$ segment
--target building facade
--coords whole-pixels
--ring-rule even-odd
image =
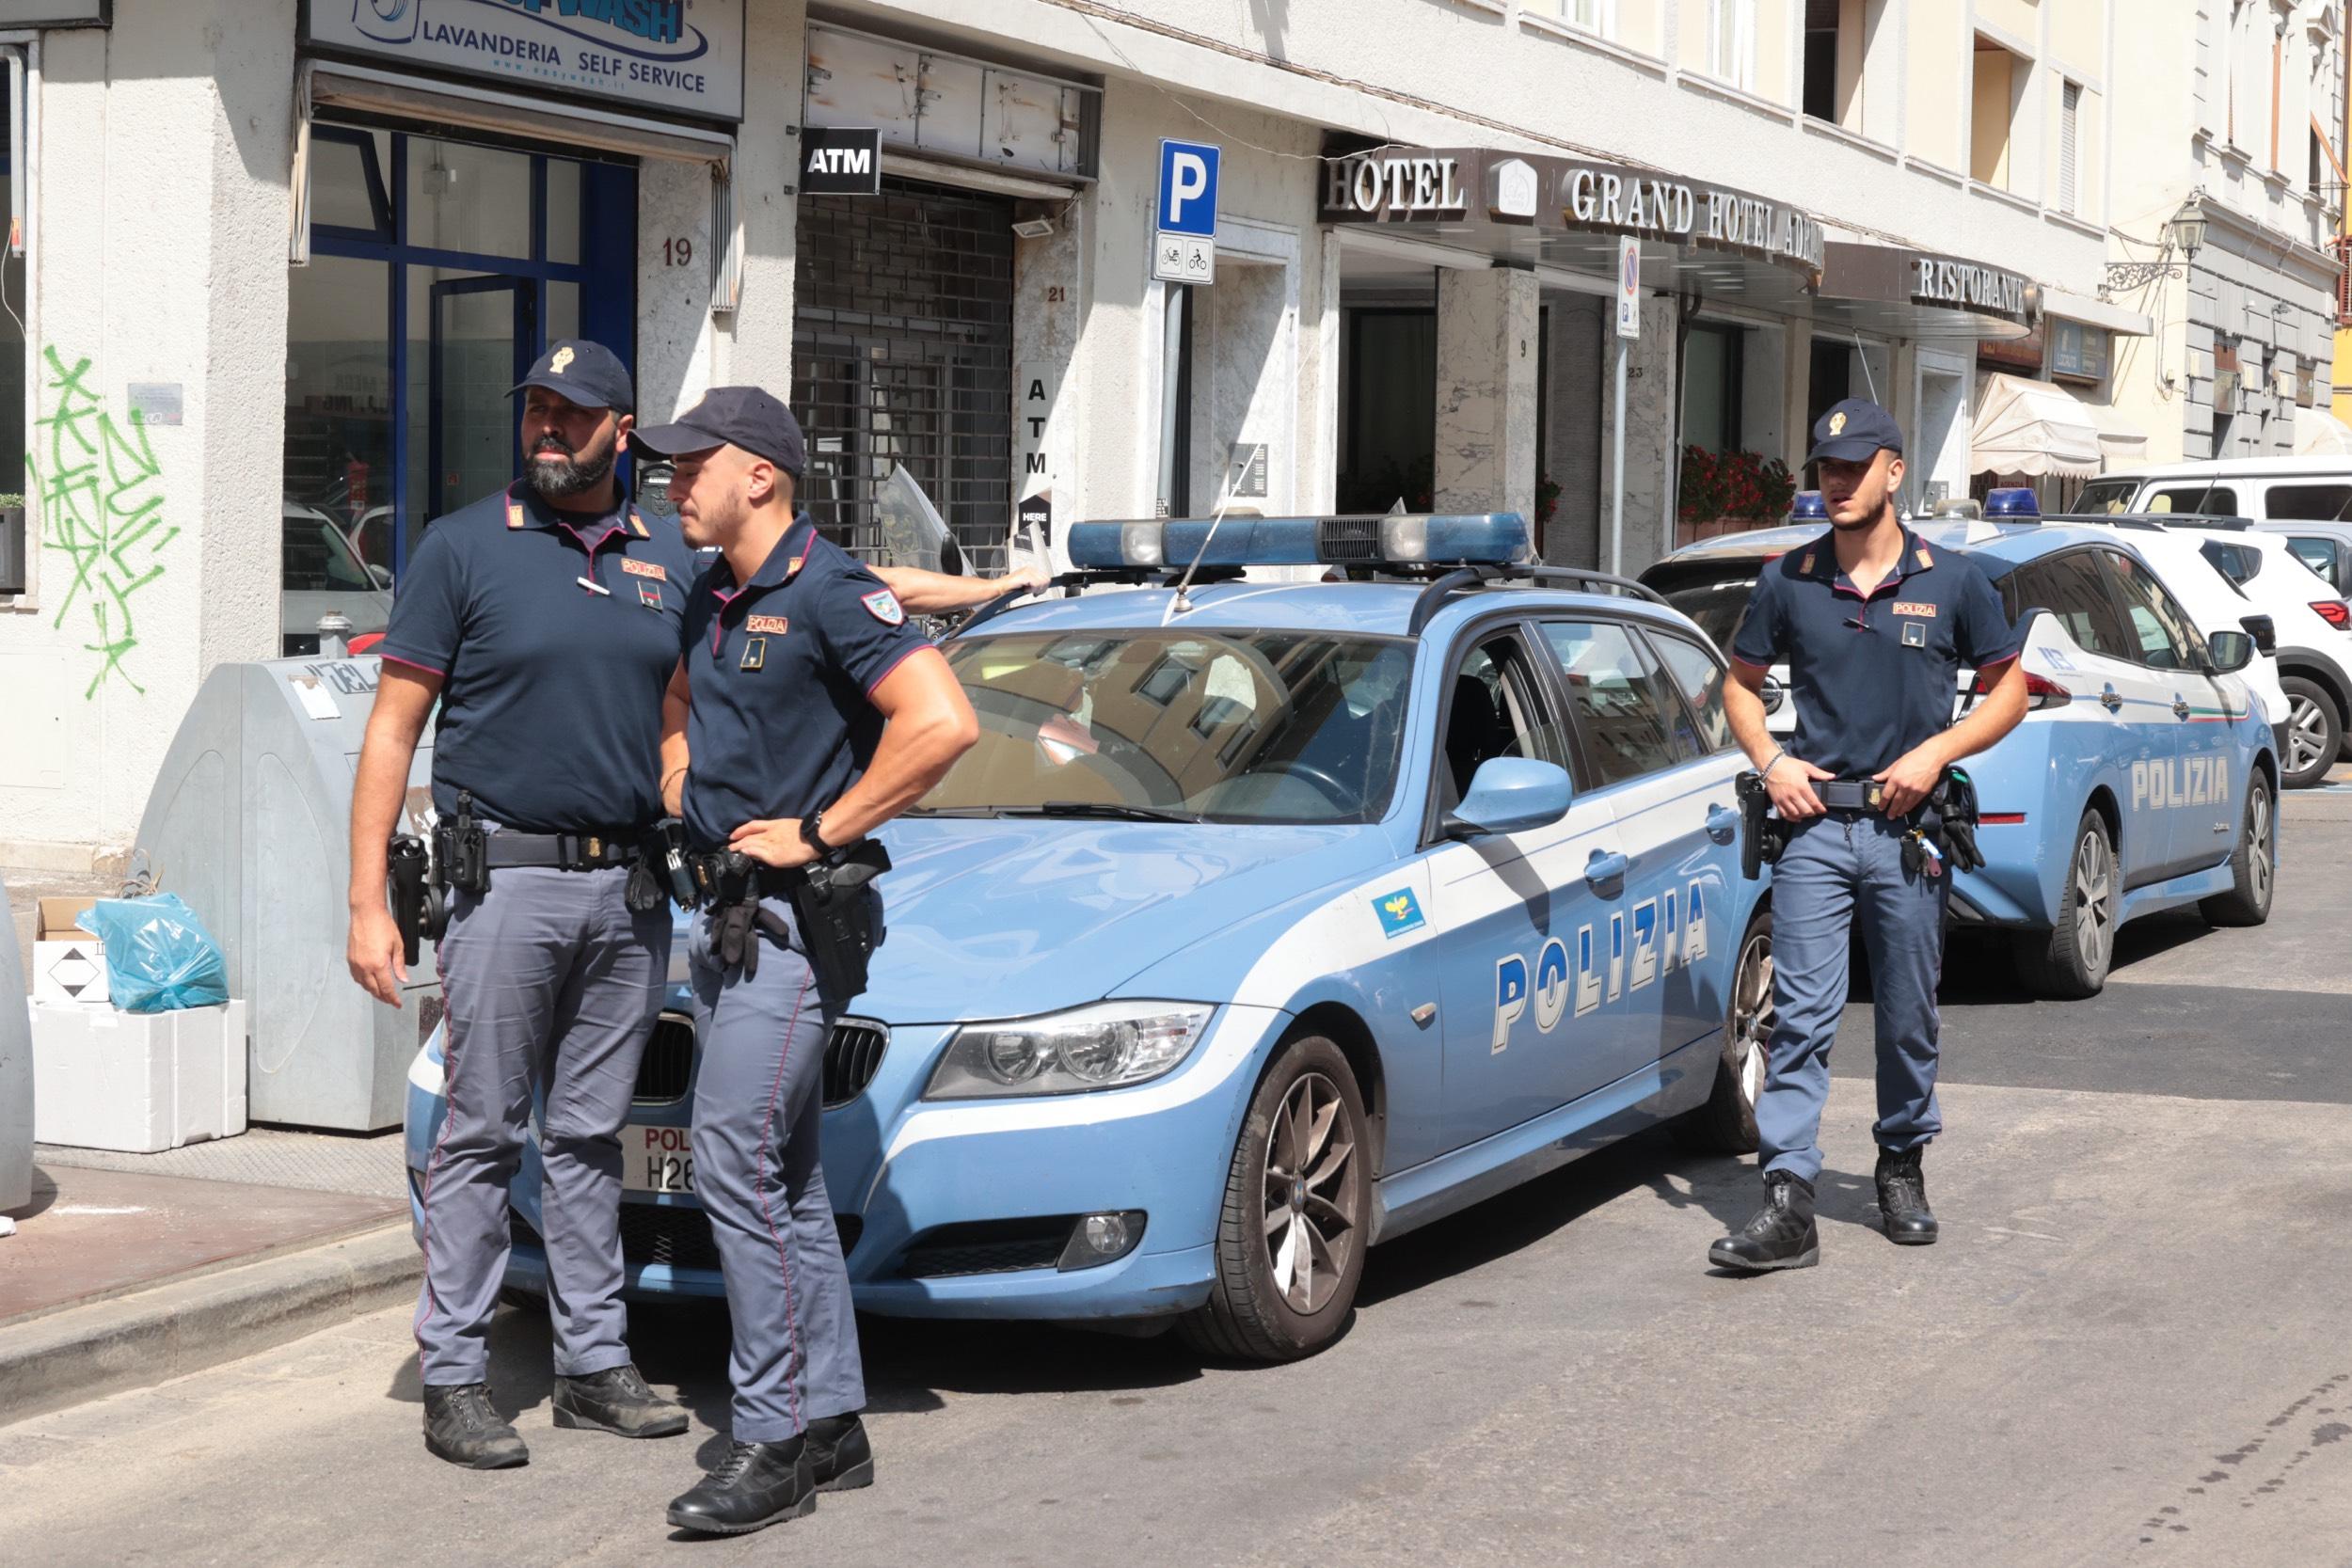
[[[1194,0],[2,0],[21,245],[0,278],[21,373],[0,373],[0,467],[22,462],[26,562],[0,596],[0,862],[75,861],[128,847],[172,731],[209,668],[316,647],[319,612],[395,585],[430,519],[506,483],[517,467],[508,387],[544,342],[574,332],[606,341],[631,364],[644,415],[661,419],[724,380],[786,386],[810,434],[809,510],[850,546],[877,554],[905,543],[912,480],[977,567],[1055,544],[1073,517],[1438,507],[1529,513],[1550,561],[1636,569],[1746,503],[1708,474],[1801,462],[1811,420],[1837,396],[1876,395],[1909,431],[1915,507],[1984,483],[1970,449],[1990,371],[2049,383],[2112,419],[2123,351],[2155,310],[2101,298],[2110,235],[2153,201],[2115,129],[2147,31],[2122,27],[2122,0],[1304,0],[1248,8]],[[1217,147],[1214,281],[1152,279],[1164,139]],[[879,191],[812,195],[808,153],[847,130],[880,133]],[[1613,381],[1625,241],[1634,242],[1621,468]]]
[[[2149,0],[2145,23],[2118,32],[2119,79],[2139,154],[2115,164],[2111,297],[2153,319],[2153,335],[2116,350],[2124,367],[2122,409],[2147,435],[2151,461],[2285,455],[2296,451],[2298,410],[2325,413],[2332,403],[2340,265],[2331,244],[2343,222],[2345,103],[2342,6],[2335,0]]]

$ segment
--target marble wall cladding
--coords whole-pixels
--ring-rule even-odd
[[[1196,319],[1192,493],[1197,510],[1206,510],[1238,480],[1232,462],[1236,444],[1264,444],[1268,449],[1264,497],[1234,497],[1235,509],[1276,515],[1292,510],[1295,463],[1294,398],[1295,324],[1289,268],[1268,264],[1234,264],[1221,260],[1216,285],[1198,292],[1203,309]],[[1204,388],[1199,380],[1204,361],[1210,372]]]
[[[1531,273],[1498,267],[1487,271],[1443,270],[1438,278],[1434,506],[1439,511],[1508,511],[1533,515],[1537,421],[1538,284]]]
[[[1671,298],[1646,295],[1642,302],[1641,337],[1629,345],[1624,474],[1623,546],[1619,564],[1610,561],[1609,539],[1613,496],[1620,482],[1614,467],[1613,339],[1604,343],[1601,425],[1603,455],[1599,506],[1600,566],[1613,571],[1629,562],[1636,570],[1675,547],[1669,515],[1672,481],[1678,470],[1674,419],[1678,379],[1675,352],[1677,306]]]
[[[1600,497],[1602,493],[1601,403],[1608,391],[1610,302],[1596,295],[1556,292],[1544,298],[1549,341],[1545,444],[1541,468],[1563,487],[1553,515],[1542,528],[1542,555],[1550,563],[1591,567],[1599,564],[1602,538]]]

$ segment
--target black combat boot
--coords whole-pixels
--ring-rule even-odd
[[[1784,1170],[1765,1172],[1766,1205],[1740,1232],[1718,1241],[1709,1248],[1708,1261],[1718,1267],[1743,1273],[1816,1266],[1820,1258],[1815,1215],[1815,1190],[1812,1184]]]
[[[726,1456],[696,1486],[669,1504],[668,1522],[679,1528],[709,1534],[744,1534],[808,1513],[816,1505],[817,1487],[807,1443],[802,1434],[775,1443],[733,1442]]]
[[[869,1440],[857,1414],[816,1418],[809,1422],[806,1433],[818,1491],[833,1492],[871,1486],[875,1475]]]
[[[689,1430],[689,1415],[683,1407],[661,1398],[649,1387],[632,1363],[579,1377],[557,1376],[553,1393],[553,1424],[558,1427],[600,1430],[629,1437],[650,1438],[679,1434]]]
[[[518,1466],[528,1464],[528,1449],[514,1428],[493,1410],[485,1383],[423,1387],[423,1421],[425,1444],[431,1453],[456,1465],[484,1470]]]
[[[1930,1208],[1924,1186],[1921,1147],[1901,1151],[1881,1148],[1875,1173],[1878,1202],[1887,1236],[1899,1245],[1928,1245],[1938,1240],[1939,1226]]]

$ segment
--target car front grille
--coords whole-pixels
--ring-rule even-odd
[[[889,1035],[886,1026],[865,1020],[844,1019],[834,1024],[828,1043],[823,1073],[822,1102],[827,1110],[848,1104],[865,1091],[877,1073],[888,1048]]]
[[[682,1100],[691,1088],[696,1031],[690,1015],[665,1011],[657,1022],[642,1057],[633,1098],[639,1105],[668,1105]]]
[[[1056,1267],[1069,1242],[1077,1215],[967,1223],[937,1227],[921,1235],[906,1254],[898,1271],[906,1277],[923,1278],[988,1274]]]
[[[664,1264],[670,1267],[719,1271],[721,1264],[708,1214],[699,1207],[626,1203],[620,1205],[620,1230],[625,1261],[638,1265]],[[518,1211],[510,1212],[510,1232],[513,1242],[545,1252],[545,1241]],[[862,1219],[858,1215],[836,1213],[834,1218],[844,1257],[853,1250],[862,1232]]]
[[[692,1085],[695,1038],[693,1021],[684,1013],[667,1012],[659,1018],[641,1061],[633,1099],[639,1106],[671,1105],[684,1100]],[[870,1085],[887,1051],[890,1034],[885,1026],[868,1020],[841,1020],[834,1024],[828,1041],[823,1073],[822,1102],[827,1110],[852,1102]]]

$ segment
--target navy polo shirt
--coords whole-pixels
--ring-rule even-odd
[[[477,815],[511,830],[539,832],[620,832],[647,826],[663,816],[659,785],[662,696],[673,673],[693,568],[675,523],[648,520],[627,504],[602,515],[558,512],[523,483],[434,521],[399,582],[381,657],[444,677],[434,745],[433,795],[439,814],[453,815],[459,791],[470,791]]]
[[[1972,561],[1924,543],[1905,528],[1902,552],[1893,572],[1866,597],[1840,568],[1828,532],[1766,564],[1730,652],[1740,662],[1763,669],[1786,659],[1799,722],[1790,754],[1846,779],[1869,778],[1951,724],[1960,669],[1994,666],[2018,655],[2021,643],[1989,578]]]
[[[748,583],[739,586],[723,556],[701,575],[688,601],[682,641],[691,703],[688,734],[691,761],[684,795],[684,819],[694,845],[707,851],[726,846],[735,828],[753,820],[801,819],[830,805],[852,785],[870,761],[885,722],[869,693],[908,657],[930,646],[881,580],[842,549],[823,540],[804,514],[795,520]]]

